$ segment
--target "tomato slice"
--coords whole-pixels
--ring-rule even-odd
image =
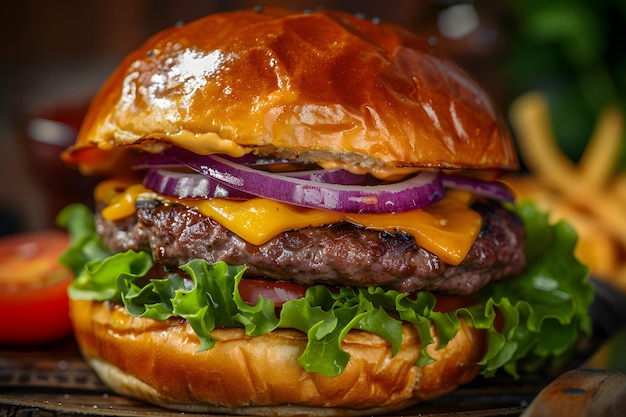
[[[434,310],[440,312],[449,312],[460,308],[469,306],[473,304],[477,301],[477,297],[473,295],[458,296],[448,295],[435,294],[436,302]]]
[[[36,344],[57,340],[71,334],[67,288],[73,278],[71,272],[59,263],[57,259],[69,244],[69,236],[63,231],[41,231],[9,236],[0,238],[0,343],[11,344]]]
[[[273,281],[265,279],[242,279],[238,287],[240,295],[245,302],[253,305],[258,302],[258,297],[261,296],[265,299],[273,301],[276,307],[280,307],[289,300],[303,298],[308,287],[296,284],[286,281]]]
[[[258,297],[261,296],[265,299],[274,301],[276,307],[280,307],[287,301],[304,297],[307,287],[286,281],[275,281],[264,279],[253,279],[245,278],[240,281],[238,289],[241,296],[245,302],[253,305],[258,302]],[[448,312],[465,306],[469,306],[477,301],[475,295],[461,296],[448,296],[439,294],[435,294],[436,300],[434,310],[440,312]]]

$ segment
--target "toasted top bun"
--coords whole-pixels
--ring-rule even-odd
[[[437,54],[427,41],[391,24],[378,23],[348,14],[328,11],[297,13],[275,7],[217,14],[163,31],[153,37],[126,58],[108,80],[93,101],[75,145],[64,153],[63,158],[89,173],[119,153],[119,147],[132,146],[155,152],[170,143],[200,154],[221,153],[239,156],[249,153],[292,156],[365,168],[378,166],[409,167],[517,169],[518,161],[506,124],[483,90],[459,67]]]

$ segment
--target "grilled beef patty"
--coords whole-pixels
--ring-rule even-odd
[[[97,229],[105,244],[115,251],[142,250],[151,252],[155,261],[172,270],[193,259],[200,258],[210,262],[223,261],[235,265],[248,265],[247,276],[290,281],[305,285],[320,283],[342,286],[384,286],[408,293],[420,290],[427,290],[448,294],[470,294],[487,284],[519,273],[525,264],[523,248],[525,236],[523,225],[519,218],[496,203],[486,202],[474,203],[473,208],[483,216],[482,228],[466,259],[457,266],[446,264],[435,255],[417,246],[410,235],[373,231],[347,223],[284,232],[263,245],[258,246],[248,243],[213,220],[204,216],[196,210],[183,205],[167,205],[155,200],[138,200],[136,215],[121,221],[107,221],[100,216],[96,217]]]

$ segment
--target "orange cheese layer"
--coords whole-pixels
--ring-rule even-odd
[[[108,205],[101,211],[104,218],[110,220],[122,219],[135,213],[135,203],[137,199],[157,199],[169,204],[178,203],[193,207],[204,215],[213,219],[243,239],[255,245],[261,245],[284,231],[347,222],[371,229],[393,233],[404,232],[411,235],[419,246],[438,256],[448,264],[457,265],[465,258],[478,234],[482,223],[482,217],[478,213],[468,207],[471,202],[471,194],[461,191],[449,191],[444,199],[426,208],[401,213],[369,214],[341,213],[300,207],[262,198],[255,198],[248,200],[210,199],[178,199],[158,194],[139,184],[128,183],[122,180],[109,180],[100,184],[96,189],[96,199]]]

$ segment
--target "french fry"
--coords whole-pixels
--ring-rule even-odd
[[[622,265],[613,275],[613,276],[609,278],[609,281],[615,285],[615,287],[622,291],[622,292],[626,293],[626,265]]]
[[[511,120],[519,138],[519,149],[522,157],[531,172],[544,183],[559,189],[567,188],[569,179],[576,176],[576,167],[562,152],[559,148],[554,137],[550,121],[547,100],[541,93],[532,92],[518,97],[511,107]]]
[[[538,187],[542,188],[543,202],[548,201],[551,207],[576,223],[581,236],[587,242],[579,242],[579,250],[586,250],[589,258],[597,260],[594,271],[620,282],[619,287],[626,289],[626,259],[618,259],[626,250],[626,173],[615,175],[615,168],[624,132],[624,115],[617,107],[609,107],[601,115],[590,140],[578,165],[572,162],[560,149],[555,139],[549,117],[549,111],[546,97],[537,91],[520,96],[511,106],[510,119],[517,134],[520,154],[534,179],[538,182]],[[621,250],[614,250],[611,263],[606,257],[610,242],[619,243]],[[531,196],[536,193],[521,190]],[[582,222],[583,216],[589,220]]]
[[[626,172],[623,172],[614,178],[611,183],[611,192],[626,208]]]
[[[614,172],[615,166],[619,155],[624,127],[624,120],[623,115],[618,107],[612,106],[602,112],[597,125],[592,135],[578,164],[580,171],[580,176],[586,181],[588,186],[593,187],[601,187],[609,181]]]
[[[561,195],[545,187],[538,181],[530,176],[516,177],[504,179],[516,195],[530,199],[536,203],[540,210],[549,212],[550,221],[555,222],[565,219],[577,232],[579,237],[575,253],[578,259],[590,267],[597,276],[609,279],[617,276],[615,271],[620,267],[620,252],[616,246],[614,236],[605,232],[598,232],[604,228],[595,217],[590,216],[586,213],[576,209]]]

